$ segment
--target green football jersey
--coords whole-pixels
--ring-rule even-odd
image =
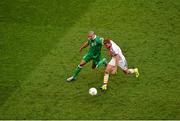
[[[88,53],[94,57],[96,57],[100,55],[101,55],[101,50],[103,43],[103,38],[101,38],[97,36],[96,37],[96,38],[92,40],[90,40],[88,41],[89,47],[90,45],[89,52]]]

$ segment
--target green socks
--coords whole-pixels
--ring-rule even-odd
[[[79,65],[78,65],[73,74],[73,76],[75,79],[81,70],[83,68]]]
[[[98,68],[102,65],[105,64],[103,65],[107,65],[107,60],[108,59],[104,58],[103,59],[99,61],[96,67]]]
[[[80,72],[82,68],[82,66],[78,65],[73,74],[73,76],[75,79]],[[103,59],[99,61],[96,67],[98,68],[99,67],[104,64],[105,66],[107,64],[107,60],[108,59],[104,58]]]

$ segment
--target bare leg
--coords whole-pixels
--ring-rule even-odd
[[[112,72],[113,66],[108,64],[105,70],[104,76],[103,85],[101,88],[102,90],[106,90],[107,88],[108,81],[109,77],[109,74]]]

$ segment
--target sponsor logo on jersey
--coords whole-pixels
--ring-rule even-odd
[[[91,43],[91,46],[96,46],[97,45],[95,41],[94,43]]]

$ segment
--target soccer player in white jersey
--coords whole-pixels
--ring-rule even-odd
[[[138,68],[130,69],[128,68],[126,60],[119,46],[111,40],[109,39],[104,39],[104,43],[103,41],[105,48],[107,48],[109,52],[109,53],[112,58],[108,64],[105,70],[103,84],[101,88],[103,90],[107,90],[108,80],[110,72],[112,74],[116,74],[117,72],[117,66],[118,66],[122,69],[125,74],[135,74],[137,78],[139,75]]]

